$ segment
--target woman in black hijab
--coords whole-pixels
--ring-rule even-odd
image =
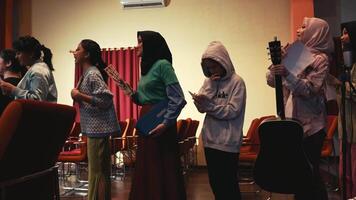
[[[345,102],[340,102],[345,104],[345,115],[346,127],[345,127],[347,135],[346,152],[346,187],[347,199],[356,197],[356,95],[350,88],[349,83],[346,83],[346,98]],[[355,67],[356,63],[355,57],[356,51],[356,20],[351,22],[344,23],[341,25],[342,29],[342,33],[341,40],[344,51],[349,50],[353,52],[353,59],[350,72],[350,80],[353,85],[356,86],[356,71]],[[339,114],[339,133],[342,134],[342,122],[341,124],[342,109],[340,109]],[[342,162],[342,156],[340,156],[340,177],[342,177]],[[341,104],[338,108],[342,108]],[[345,65],[349,65],[346,62]],[[339,153],[342,155],[342,152]]]
[[[138,139],[138,147],[136,155],[135,171],[130,194],[130,200],[185,200],[186,196],[183,177],[180,163],[177,136],[176,120],[186,103],[185,99],[172,65],[172,55],[165,40],[159,33],[151,31],[137,32],[138,46],[138,56],[141,57],[141,76],[137,90],[131,96],[134,102],[142,106],[140,118],[149,112],[153,105],[164,101],[168,102],[167,109],[163,121],[150,131],[148,136],[144,136],[140,133]]]

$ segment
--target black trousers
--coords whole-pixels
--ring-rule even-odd
[[[241,196],[238,181],[238,169],[239,153],[234,153],[226,152],[210,148],[205,148],[205,156],[208,170],[209,182],[215,197],[215,200],[241,200]]]
[[[303,184],[307,186],[306,187],[302,189],[302,191],[296,194],[295,195],[295,199],[298,200],[327,200],[328,198],[327,193],[324,182],[323,181],[320,175],[319,166],[322,148],[324,139],[325,139],[326,134],[324,130],[322,130],[310,136],[306,137],[303,141],[303,147],[306,154],[313,167],[313,175],[314,173],[313,182],[308,188],[308,184]]]

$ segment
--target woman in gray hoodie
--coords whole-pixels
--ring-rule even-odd
[[[235,70],[228,53],[226,49],[221,42],[213,41],[209,45],[202,57],[201,63],[204,75],[207,77],[204,82],[198,94],[193,94],[194,103],[199,111],[206,114],[202,130],[202,136],[208,170],[210,185],[213,191],[216,200],[241,199],[237,176],[238,176],[238,166],[239,152],[242,141],[243,134],[242,132],[244,120],[246,100],[246,91],[245,84],[242,78],[235,73]]]

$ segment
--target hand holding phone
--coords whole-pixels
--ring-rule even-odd
[[[188,91],[190,95],[191,95],[194,100],[195,100],[198,95],[194,93],[193,93],[190,91]]]

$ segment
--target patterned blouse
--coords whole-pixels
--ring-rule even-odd
[[[120,133],[120,129],[114,107],[113,100],[112,101],[113,95],[108,89],[101,75],[99,70],[94,66],[87,68],[80,80],[78,88],[80,92],[92,97],[92,103],[83,102],[85,101],[79,103],[80,113],[80,121],[81,125],[82,133],[90,137],[105,137],[111,135],[116,135]]]

